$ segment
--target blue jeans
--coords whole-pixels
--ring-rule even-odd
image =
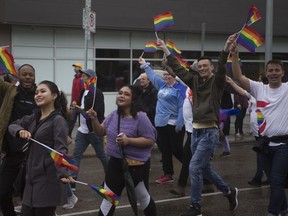
[[[273,146],[275,147],[269,146],[269,154],[265,155],[264,164],[265,162],[265,171],[268,177],[270,185],[270,196],[268,208],[269,215],[277,215],[281,212],[287,210],[287,199],[284,190],[288,173],[288,145],[287,145]]]
[[[213,154],[219,139],[219,129],[215,128],[197,129],[193,128],[192,137],[192,143],[191,147],[192,153],[192,158],[190,162],[189,169],[191,179],[190,196],[190,204],[195,205],[195,204],[200,205],[201,199],[201,195],[203,183],[203,177],[213,183],[217,188],[219,190],[225,194],[229,192],[229,188],[226,182],[215,172],[211,166],[210,161],[211,155]]]
[[[108,159],[106,154],[104,150],[104,146],[103,137],[100,137],[93,133],[84,134],[78,131],[77,132],[75,140],[75,144],[73,152],[73,159],[75,163],[76,166],[80,167],[80,161],[83,155],[83,154],[89,145],[90,143],[92,146],[97,156],[100,160],[102,164],[105,174],[106,172],[108,163]],[[78,173],[79,172],[72,171],[71,176],[75,179],[77,179]]]

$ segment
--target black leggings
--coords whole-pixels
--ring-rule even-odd
[[[148,185],[149,174],[150,164],[150,159],[144,165],[136,166],[129,166],[129,172],[133,180],[136,196],[140,204],[140,207],[143,211],[145,215],[154,216],[156,215],[156,206],[152,198],[149,193],[146,185]],[[108,165],[107,173],[105,179],[105,189],[112,191],[120,197],[125,186],[125,182],[123,173],[122,168],[122,159],[118,159],[113,157],[110,157]],[[106,200],[103,201],[100,207],[99,216],[103,216],[105,215],[109,216],[113,215],[115,210],[115,206],[114,206]]]

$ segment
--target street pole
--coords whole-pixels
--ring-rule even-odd
[[[206,27],[206,23],[204,22],[202,23],[202,27],[201,42],[201,56],[204,56],[204,45],[205,41]]]
[[[84,30],[84,34],[85,38],[84,44],[85,54],[84,64],[84,68],[87,69],[88,65],[88,40],[90,40],[90,31],[88,25],[88,19],[89,13],[91,10],[91,0],[85,0],[85,8],[83,10],[83,19],[82,26]]]
[[[272,59],[272,52],[273,34],[273,0],[266,0],[266,24],[265,41],[265,64],[270,60]]]

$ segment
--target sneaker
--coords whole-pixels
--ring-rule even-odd
[[[238,198],[237,200],[238,193],[238,189],[234,187],[230,187],[230,193],[225,195],[227,197],[229,201],[229,205],[230,205],[229,207],[231,211],[235,210],[236,209],[238,205]]]
[[[15,213],[17,214],[21,214],[22,205],[17,205],[19,206],[15,206],[14,209]]]
[[[238,137],[241,137],[241,134],[239,133],[234,134]]]
[[[188,211],[181,215],[182,216],[202,216],[201,209],[201,208],[202,207],[198,206],[191,205]]]
[[[261,187],[262,185],[260,184],[262,183],[254,179],[253,179],[247,183],[255,187]]]
[[[156,183],[160,184],[165,183],[170,183],[174,182],[174,180],[172,176],[173,175],[165,175],[160,178],[156,180]]]
[[[230,152],[226,152],[224,151],[220,156],[220,157],[224,157],[231,156],[231,153]]]
[[[70,182],[71,189],[74,193],[76,190],[76,183],[72,182],[74,183]]]
[[[174,188],[169,191],[169,192],[173,194],[181,197],[185,196],[185,188],[180,186],[178,186]]]
[[[68,197],[68,203],[67,203],[61,207],[64,209],[70,209],[74,208],[74,207],[78,200],[77,196],[74,194],[70,197]]]

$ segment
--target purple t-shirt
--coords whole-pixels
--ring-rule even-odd
[[[124,133],[128,137],[141,137],[150,138],[156,141],[157,134],[155,129],[147,116],[145,112],[139,112],[135,118],[126,118],[121,117],[120,122],[120,133]],[[112,156],[116,158],[122,158],[122,156],[118,145],[116,142],[116,138],[118,134],[117,130],[118,122],[118,115],[116,110],[111,113],[108,116],[103,122],[106,129],[107,143],[107,155]],[[146,148],[140,148],[128,145],[124,147],[124,151],[125,157],[130,159],[137,160],[145,162],[150,158],[153,145],[149,146]]]

